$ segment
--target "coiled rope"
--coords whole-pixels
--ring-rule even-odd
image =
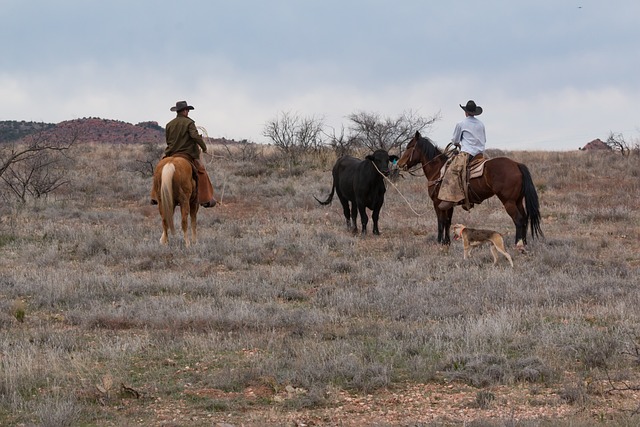
[[[201,133],[207,147],[207,152],[202,154],[207,154],[207,156],[202,156],[205,167],[208,171],[210,169],[209,167],[213,162],[214,157],[213,150],[210,144],[210,138],[208,133],[205,127],[201,126],[196,126]],[[224,176],[222,188],[220,195],[220,200],[219,198],[218,203],[222,204],[225,190],[226,186],[227,177],[226,173]],[[209,160],[204,160],[208,157]]]

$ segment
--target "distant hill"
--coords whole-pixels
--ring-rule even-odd
[[[164,129],[155,122],[145,122],[135,125],[121,121],[96,118],[82,118],[53,124],[30,122],[0,122],[0,142],[18,141],[27,137],[34,137],[53,142],[69,142],[74,141],[78,143],[88,142],[124,144],[147,143],[160,143],[164,141]]]
[[[597,150],[612,151],[612,147],[608,145],[604,142],[598,138],[588,143],[583,147],[578,150],[585,151],[592,151]]]
[[[14,121],[0,121],[0,143],[18,140],[30,134],[49,130],[55,126],[55,124],[38,122]]]
[[[88,142],[118,144],[131,144],[152,143],[163,144],[165,140],[164,128],[154,121],[141,122],[135,125],[122,121],[89,117],[91,118],[86,118],[64,121],[57,124],[36,122],[16,121],[0,121],[0,144],[14,141],[18,142],[27,138],[37,138],[51,142],[68,142],[83,143]],[[247,143],[246,139],[240,142],[223,138],[213,138],[209,137],[207,142],[228,144],[241,143]]]

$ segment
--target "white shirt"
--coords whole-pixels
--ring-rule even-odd
[[[453,143],[457,143],[461,145],[461,151],[465,152],[473,156],[484,151],[486,143],[486,137],[484,124],[474,116],[468,116],[462,121],[456,124],[453,135],[452,140]]]

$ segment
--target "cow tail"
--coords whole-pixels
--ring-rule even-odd
[[[525,207],[527,212],[532,238],[540,237],[544,237],[541,227],[541,217],[539,207],[539,201],[536,189],[529,171],[525,164],[518,164],[519,168],[522,174],[522,189],[525,200]]]
[[[162,169],[160,191],[161,215],[166,222],[172,234],[176,233],[175,232],[173,216],[175,205],[174,206],[173,183],[173,178],[175,171],[175,165],[171,163],[167,163]]]
[[[314,199],[320,203],[322,205],[327,205],[331,203],[334,195],[335,189],[335,183],[332,187],[331,193],[325,201],[322,201],[317,198],[314,195]]]

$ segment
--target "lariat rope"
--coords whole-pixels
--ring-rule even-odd
[[[209,160],[204,162],[206,169],[209,169],[209,165],[213,162],[213,160],[216,156],[213,154],[212,149],[210,144],[207,144],[211,141],[207,131],[205,127],[201,126],[197,126],[197,128],[201,133],[206,146],[207,146],[207,152],[202,154],[209,154],[208,155]],[[218,199],[218,203],[222,204],[225,190],[226,186],[227,176],[225,174],[219,200]],[[203,161],[205,156],[203,155]]]
[[[412,207],[410,203],[407,199],[392,181],[385,175],[380,171],[376,164],[373,161],[371,162],[379,174],[397,191],[407,204],[411,210],[415,215],[420,217],[425,215],[419,213]]]

